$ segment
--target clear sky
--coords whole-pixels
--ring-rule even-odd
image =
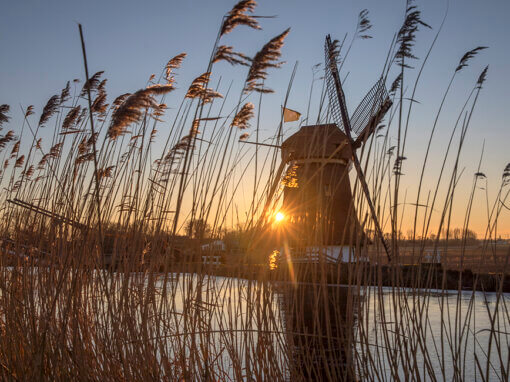
[[[205,69],[221,18],[234,4],[233,0],[142,1],[13,0],[4,2],[0,16],[0,104],[11,104],[12,121],[9,128],[16,130],[21,122],[19,105],[33,105],[39,113],[49,97],[59,92],[68,79],[83,78],[82,60],[77,23],[83,24],[91,73],[103,69],[108,80],[108,92],[111,98],[143,87],[151,73],[159,74],[169,58],[181,52],[189,53],[177,81],[182,90]],[[460,74],[449,98],[447,107],[439,122],[432,155],[431,169],[427,174],[430,188],[448,137],[462,104],[484,66],[490,65],[488,77],[472,121],[462,160],[463,175],[459,187],[467,192],[472,182],[484,139],[486,150],[481,170],[488,176],[489,196],[493,199],[500,182],[503,168],[510,160],[510,106],[508,94],[510,87],[509,64],[510,60],[509,27],[510,0],[450,0],[446,23],[425,69],[412,118],[402,187],[414,196],[419,163],[423,160],[425,143],[447,82],[459,59],[466,51],[480,45],[490,46],[470,62],[470,66]],[[291,27],[283,52],[283,59],[288,63],[277,71],[271,71],[268,83],[277,92],[264,100],[262,124],[268,136],[274,133],[279,119],[279,106],[283,100],[293,64],[299,60],[298,71],[288,106],[304,113],[307,105],[312,65],[323,61],[324,36],[328,33],[341,40],[346,32],[352,35],[359,11],[366,8],[370,11],[373,39],[356,42],[345,65],[344,74],[349,73],[346,88],[348,106],[352,111],[362,96],[378,77],[393,35],[402,24],[406,1],[350,0],[294,0],[278,1],[260,0],[256,15],[277,15],[277,19],[260,19],[263,30],[257,32],[242,26],[226,37],[224,42],[249,55],[253,55],[270,38]],[[417,56],[423,58],[440,24],[447,6],[446,0],[416,1],[423,18],[434,29],[419,32],[415,51]],[[481,233],[486,225],[484,190],[478,190],[472,228]],[[246,70],[221,63],[212,75],[242,81]],[[507,212],[501,221],[500,231],[510,234],[510,219]],[[458,198],[458,208],[462,211],[468,196]],[[288,133],[295,131],[297,124],[288,124]],[[457,225],[461,225],[463,215],[459,214]]]

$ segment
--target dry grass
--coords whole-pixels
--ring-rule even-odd
[[[454,168],[449,178],[440,173],[435,190],[446,183],[447,195],[435,194],[421,226],[416,218],[414,231],[426,239],[430,234],[430,215],[437,204],[443,217],[434,243],[414,236],[404,247],[398,237],[400,209],[399,179],[405,164],[405,143],[411,109],[402,105],[406,86],[418,86],[419,79],[409,85],[407,60],[413,60],[412,48],[418,26],[426,26],[415,8],[409,8],[396,45],[392,45],[382,77],[399,72],[390,92],[393,104],[382,127],[366,141],[359,154],[379,220],[390,222],[385,226],[396,260],[385,268],[391,283],[384,288],[381,274],[385,253],[377,239],[370,246],[364,234],[350,239],[358,245],[352,254],[354,261],[370,257],[372,264],[360,261],[335,266],[321,261],[314,266],[281,265],[276,277],[268,268],[268,255],[283,246],[286,233],[274,227],[271,217],[281,203],[281,182],[288,174],[278,158],[282,126],[267,147],[237,143],[247,138],[253,120],[258,143],[258,110],[269,79],[267,69],[280,67],[280,51],[289,29],[272,39],[251,59],[220,43],[221,37],[243,24],[259,30],[254,0],[243,0],[224,16],[206,71],[191,83],[182,101],[172,98],[173,83],[185,56],[184,52],[171,59],[159,75],[166,83],[154,83],[116,98],[109,106],[103,72],[94,73],[80,90],[77,82],[67,83],[60,95],[52,96],[36,121],[31,106],[23,111],[24,121],[20,132],[9,131],[0,137],[2,205],[0,265],[0,374],[4,380],[449,380],[507,380],[510,368],[508,296],[503,291],[510,250],[495,246],[498,218],[505,209],[510,172],[506,166],[497,200],[488,209],[490,217],[480,250],[468,247],[469,212],[475,200],[471,196],[459,244],[445,251],[451,240],[440,233],[448,232],[459,173],[459,156],[487,70],[483,71],[459,116],[460,123],[452,127],[452,139],[443,160]],[[495,277],[495,293],[475,292],[478,275],[472,291],[462,291],[462,275],[456,291],[430,288],[444,277],[443,269],[417,266],[415,272],[404,275],[400,265],[408,260],[420,264],[428,253],[442,252],[446,267],[473,268],[479,255],[502,268]],[[250,67],[234,107],[229,107],[230,91],[215,85],[214,66],[222,62]],[[201,262],[204,233],[229,243],[227,264],[219,267]],[[375,230],[358,180],[354,178],[352,214],[356,214],[365,232]],[[246,219],[239,218],[238,201],[247,185],[246,168],[257,166]],[[321,248],[321,233],[329,223],[318,216],[315,228],[302,239]],[[368,13],[362,10],[354,37],[368,38]],[[453,76],[470,62],[482,47],[469,51],[460,61]],[[330,119],[323,89],[317,121]],[[0,105],[0,125],[9,124],[9,106]],[[159,152],[153,143],[164,126],[165,130],[163,149]],[[167,103],[177,110],[172,120],[163,122]],[[389,130],[398,134],[397,148],[390,145]],[[446,98],[451,81],[431,130],[431,139]],[[196,238],[181,237],[186,225]],[[329,182],[320,170],[314,181]],[[40,129],[54,128],[42,141]],[[250,96],[258,98],[259,106],[246,100]],[[481,178],[474,176],[473,190]]]

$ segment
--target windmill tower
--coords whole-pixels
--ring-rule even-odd
[[[282,209],[287,217],[287,238],[289,246],[293,248],[294,261],[314,261],[322,256],[329,261],[348,261],[351,248],[356,245],[363,233],[357,218],[349,178],[349,171],[351,167],[355,168],[374,221],[377,233],[382,238],[382,234],[363,173],[356,153],[372,134],[392,104],[389,98],[383,79],[379,79],[363,99],[350,118],[348,113],[336,63],[336,56],[329,34],[325,43],[326,63],[326,77],[331,113],[335,122],[331,124],[305,126],[282,143],[282,160],[287,164],[287,172],[283,179],[284,195]],[[390,258],[389,248],[383,239],[383,244]]]

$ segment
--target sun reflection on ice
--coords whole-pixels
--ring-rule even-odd
[[[271,254],[269,256],[269,268],[270,270],[274,270],[278,268],[278,263],[280,255],[280,251],[278,250],[273,250]]]

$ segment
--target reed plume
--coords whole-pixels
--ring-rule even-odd
[[[287,28],[284,32],[270,40],[254,57],[246,81],[245,92],[256,91],[256,92],[267,93],[274,92],[270,89],[264,88],[261,82],[267,78],[267,68],[278,68],[285,62],[279,62],[281,54],[281,49],[284,43],[284,39],[288,34],[291,28]]]
[[[80,125],[81,121],[85,118],[88,113],[88,112],[87,108],[82,108],[81,112],[78,118],[75,123],[76,127],[78,125]]]
[[[399,73],[399,74],[392,83],[391,88],[390,86],[389,94],[395,94],[395,93],[399,88],[401,85],[403,77],[402,73]]]
[[[0,150],[4,149],[7,144],[13,140],[14,140],[14,132],[11,130],[4,135],[4,136],[0,138]]]
[[[86,95],[88,90],[93,91],[97,90],[101,83],[100,78],[103,75],[104,71],[98,71],[89,78],[85,83],[80,94],[81,98],[82,97]]]
[[[248,133],[244,133],[240,135],[239,140],[244,141],[251,135]]]
[[[62,129],[65,130],[72,128],[74,123],[78,117],[80,112],[81,106],[79,105],[70,110],[67,114],[62,124]]]
[[[157,134],[158,129],[152,129],[150,135],[150,139],[148,140],[152,143],[153,143]],[[161,122],[162,120],[157,117],[154,117],[154,119]]]
[[[222,60],[226,61],[232,65],[236,65],[237,64],[245,66],[250,66],[251,59],[247,56],[241,53],[234,52],[232,46],[221,45],[217,48],[212,62],[214,63],[218,62]]]
[[[187,144],[185,143],[178,142],[172,147],[164,157],[162,162],[167,163],[172,162],[177,159],[181,159],[183,152],[186,148]]]
[[[475,56],[478,52],[482,50],[487,49],[487,47],[483,46],[479,46],[465,53],[463,57],[460,60],[458,65],[455,70],[456,73],[468,65],[468,61]]]
[[[333,39],[331,48],[328,52],[329,57],[330,56],[332,64],[333,63],[339,63],[340,61],[340,53],[342,49],[343,45],[343,42],[341,42],[337,39]]]
[[[149,86],[145,89],[149,94],[156,95],[160,95],[165,94],[173,90],[174,90],[173,85],[171,84],[155,84],[150,86]]]
[[[359,14],[358,18],[358,22],[356,30],[356,36],[363,39],[368,39],[372,38],[372,36],[365,33],[372,28],[372,24],[371,24],[369,19],[368,18],[369,11],[367,9],[363,9]]]
[[[2,126],[2,125],[10,120],[10,117],[6,114],[9,112],[10,106],[6,104],[2,104],[1,106],[0,104],[0,130]]]
[[[155,107],[153,112],[152,113],[153,118],[158,121],[162,121],[159,117],[163,116],[167,107],[168,106],[164,103],[161,103]]]
[[[133,94],[131,93],[126,93],[119,96],[113,101],[112,105],[116,108],[117,108],[122,104],[123,104],[126,99],[131,95]]]
[[[505,167],[502,174],[502,181],[503,185],[507,185],[510,181],[510,163],[508,163]]]
[[[416,6],[408,5],[406,11],[406,17],[404,22],[397,35],[397,43],[399,47],[395,55],[395,57],[400,66],[410,68],[410,66],[404,63],[404,59],[417,59],[417,57],[413,55],[412,48],[415,42],[416,34],[420,25],[425,27],[431,29],[431,26],[421,20],[421,13]]]
[[[87,147],[92,147],[94,143],[98,142],[97,141],[98,135],[99,137],[99,132],[95,132],[94,134],[91,134],[87,141]]]
[[[34,167],[33,165],[29,165],[31,166],[23,173],[26,178],[29,178],[33,175],[34,171]]]
[[[232,120],[231,127],[237,126],[241,131],[250,127],[249,121],[254,115],[254,104],[250,102],[249,102],[245,104]]]
[[[60,104],[62,104],[66,102],[70,97],[70,83],[68,80],[66,86],[62,89],[60,97]]]
[[[253,13],[256,6],[257,2],[253,0],[243,0],[238,2],[226,16],[222,25],[220,35],[222,36],[229,33],[236,27],[240,25],[245,25],[254,29],[261,29],[256,18],[257,17],[247,15],[246,12]]]
[[[183,52],[174,57],[169,60],[165,67],[166,72],[166,76],[165,77],[168,83],[173,83],[175,79],[173,74],[173,70],[180,68],[184,59],[187,55],[187,54]]]
[[[61,151],[63,146],[63,142],[60,142],[56,144],[50,149],[49,156],[51,158],[57,158],[61,155]]]
[[[192,98],[190,99],[198,98],[205,104],[211,102],[215,98],[224,98],[221,94],[207,87],[211,73],[212,72],[207,72],[194,79],[187,92],[185,96],[187,98]]]
[[[172,147],[173,155],[177,154],[180,155],[184,154],[184,153],[188,147],[190,141],[193,137],[189,135],[185,135],[187,136],[184,136]],[[196,130],[191,130],[194,131],[199,132]]]
[[[88,140],[87,137],[83,137],[81,141],[78,146],[78,154],[81,155],[82,155],[88,151],[88,146],[89,148],[88,142],[87,144]]]
[[[91,108],[92,112],[96,113],[102,116],[106,113],[108,105],[106,102],[106,98],[107,96],[106,92],[102,91],[100,91],[97,96],[92,103]]]
[[[206,72],[201,75],[193,80],[192,83],[189,88],[186,95],[187,98],[193,98],[197,97],[204,88],[208,84],[211,73],[212,72]]]
[[[395,161],[393,169],[393,173],[396,175],[404,175],[401,171],[402,169],[403,161],[407,159],[407,157],[403,156],[398,156]]]
[[[108,168],[100,169],[98,171],[98,177],[101,178],[112,177],[113,173],[113,169],[116,167],[112,165],[113,166],[106,167]]]
[[[94,153],[92,152],[93,153],[88,153],[78,156],[75,161],[76,164],[80,164],[88,161],[92,161],[94,158]]]
[[[97,91],[100,92],[104,92],[106,91],[105,88],[107,81],[106,77],[105,79],[102,80],[97,87]]]
[[[201,132],[198,130],[200,121],[199,119],[195,119],[192,124],[191,133],[191,135],[195,136],[199,134]]]
[[[190,142],[193,142],[193,138],[195,138],[200,132],[198,129],[198,123],[193,123],[192,127],[189,134],[185,136],[182,137],[179,143],[181,148],[184,146],[185,150],[188,146],[194,149],[194,145],[193,147]]]
[[[41,127],[45,124],[58,109],[60,102],[60,97],[57,95],[53,95],[48,101],[44,108],[40,118],[38,126]]]
[[[49,154],[44,154],[38,164],[38,168],[39,170],[43,170],[45,165],[46,165],[47,161],[49,157]]]
[[[488,66],[487,65],[481,73],[477,81],[477,87],[480,89],[485,81],[486,79],[487,74],[488,70]]]
[[[20,145],[20,140],[18,140],[14,145],[12,150],[11,153],[11,157],[15,157],[19,151]]]
[[[25,118],[26,118],[31,115],[34,114],[34,110],[33,112],[34,107],[33,105],[29,105],[27,108],[26,112],[25,113]]]
[[[119,101],[120,96],[115,101],[122,102],[113,112],[110,126],[108,130],[107,135],[110,139],[115,140],[126,132],[126,127],[141,120],[144,110],[151,108],[158,108],[159,105],[154,98],[153,95],[159,95],[167,93],[174,89],[171,84],[164,85],[158,84],[137,91],[129,96],[123,95],[123,100]]]
[[[23,167],[22,166],[24,162],[25,156],[23,155],[21,156],[16,160],[15,165],[14,167],[17,168]]]

